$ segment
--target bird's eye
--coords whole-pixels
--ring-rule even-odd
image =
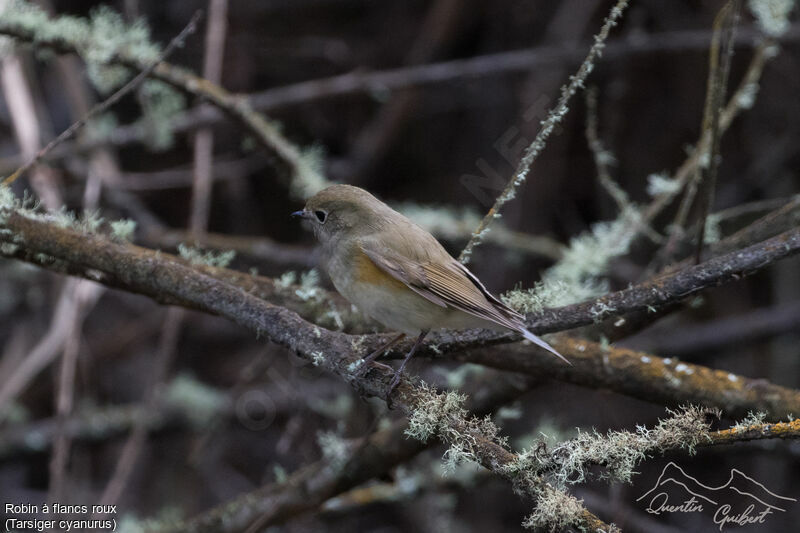
[[[320,223],[324,223],[325,222],[327,217],[327,213],[324,211],[318,210],[314,212],[315,216]]]

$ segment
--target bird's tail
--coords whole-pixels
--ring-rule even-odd
[[[559,358],[566,363],[571,366],[572,364],[562,355],[546,342],[539,337],[524,328],[520,328],[519,331],[523,336],[526,339],[537,345],[542,348],[550,352]]]

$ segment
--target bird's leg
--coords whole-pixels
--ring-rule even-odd
[[[405,333],[400,333],[400,334],[388,342],[366,356],[362,359],[363,363],[356,373],[357,376],[365,375],[371,365],[380,366],[386,369],[392,370],[392,368],[381,363],[376,363],[375,360],[376,359],[390,348],[396,344],[405,337]]]
[[[423,330],[417,338],[415,343],[404,359],[399,368],[396,372],[387,393],[387,397],[388,399],[399,383],[405,366],[412,357],[422,343],[429,330]]]

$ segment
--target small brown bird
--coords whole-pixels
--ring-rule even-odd
[[[418,335],[414,345],[395,374],[389,393],[398,385],[403,369],[431,329],[502,328],[513,331],[569,363],[565,358],[541,339],[527,330],[522,316],[491,295],[479,280],[464,266],[453,258],[432,235],[361,188],[347,185],[333,185],[319,192],[308,200],[304,209],[292,214],[308,220],[322,247],[322,262],[337,290],[363,312],[384,325],[401,333],[385,345],[365,357],[363,369],[406,335]]]

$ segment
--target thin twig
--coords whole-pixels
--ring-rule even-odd
[[[137,460],[145,443],[149,426],[149,418],[144,414],[157,410],[160,396],[160,389],[165,379],[177,345],[184,310],[179,308],[170,308],[167,313],[158,349],[155,358],[154,367],[145,396],[145,410],[134,424],[131,432],[123,448],[113,474],[107,483],[98,502],[104,505],[111,505],[116,504],[129,480]]]
[[[6,178],[2,183],[7,186],[12,183],[37,163],[58,145],[74,136],[89,120],[102,113],[115,104],[124,96],[139,86],[147,77],[151,75],[155,68],[163,61],[178,47],[182,45],[186,37],[195,31],[197,23],[203,13],[198,10],[187,25],[168,45],[156,60],[150,64],[108,98],[94,106],[91,110],[65,130],[43,148],[37,152],[35,156]]]
[[[206,234],[211,205],[212,180],[214,137],[211,128],[203,128],[197,132],[194,141],[193,183],[189,229],[194,239],[202,238]],[[212,83],[219,85],[221,81],[227,23],[228,0],[209,0],[209,14],[207,22],[204,50],[203,76]]]
[[[700,209],[700,226],[695,254],[695,262],[700,263],[704,243],[708,214],[711,209],[715,195],[716,183],[719,166],[721,132],[720,131],[720,118],[723,107],[730,70],[735,34],[742,0],[734,0],[728,2],[720,13],[718,23],[722,25],[721,34],[715,32],[715,39],[712,48],[710,61],[709,85],[704,120],[704,130],[710,130],[710,148],[708,166],[701,166],[702,172],[701,180],[705,188],[705,201],[701,200]],[[724,39],[724,48],[720,53],[718,39]]]
[[[568,111],[568,104],[572,96],[584,87],[584,82],[594,67],[594,61],[602,52],[608,35],[613,27],[617,25],[628,4],[628,0],[618,0],[607,17],[588,54],[575,75],[570,78],[569,84],[562,88],[562,93],[556,104],[549,112],[534,140],[526,150],[515,171],[513,176],[474,232],[459,257],[459,261],[465,264],[469,262],[473,249],[480,244],[489,226],[494,219],[499,218],[502,207],[516,195],[516,190],[526,179],[532,164],[544,148],[548,139],[557,125],[561,122]]]
[[[719,135],[724,134],[738,114],[752,105],[754,88],[757,87],[767,61],[774,57],[774,41],[764,40],[757,47],[745,74],[720,115],[719,124]],[[693,148],[690,155],[673,174],[671,178],[678,186],[675,190],[657,195],[643,212],[643,220],[647,225],[656,218],[691,181],[711,143],[710,131],[702,131],[699,139]],[[672,225],[673,231],[669,238],[646,270],[645,275],[650,275],[668,263],[674,253],[675,248],[681,239],[681,230],[687,217],[690,202],[693,198],[694,192],[689,192],[682,201]]]
[[[19,54],[9,54],[2,58],[0,69],[0,80],[3,86],[3,93],[23,160],[33,156],[41,147],[42,138],[46,135],[42,131],[42,125],[38,115],[33,95],[35,79],[31,79],[27,76]],[[39,168],[32,175],[30,181],[31,187],[45,206],[49,209],[56,209],[63,205],[62,195],[57,185],[51,170],[44,168]]]

